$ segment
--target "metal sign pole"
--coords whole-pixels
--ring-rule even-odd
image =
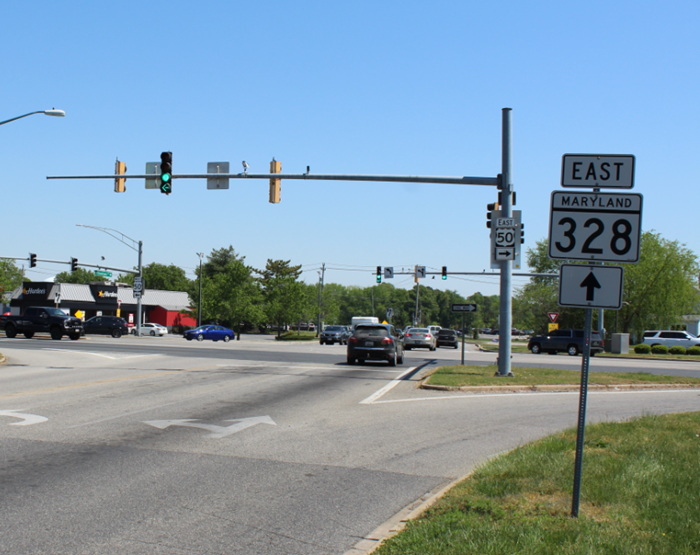
[[[462,312],[462,339],[461,360],[461,365],[463,366],[465,362],[465,314],[466,313]]]
[[[571,517],[578,517],[579,510],[584,441],[588,380],[590,356],[590,351],[592,320],[592,308],[585,308],[584,337],[584,345],[581,376],[580,396],[576,448],[573,494]]]

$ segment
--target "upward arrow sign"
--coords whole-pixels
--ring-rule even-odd
[[[601,285],[600,284],[594,275],[592,270],[581,283],[580,287],[586,287],[586,301],[594,301],[594,289],[600,289]]]

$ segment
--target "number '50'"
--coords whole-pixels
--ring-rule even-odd
[[[612,228],[613,234],[610,243],[610,249],[617,255],[624,255],[630,251],[632,245],[630,237],[632,226],[628,220],[620,219],[613,223]],[[583,227],[591,230],[584,242],[581,251],[582,254],[602,254],[604,249],[591,246],[594,240],[604,233],[605,227],[603,222],[597,218],[590,218],[584,223]],[[564,217],[557,223],[560,225],[565,225],[569,227],[564,231],[564,235],[568,240],[567,244],[557,241],[555,244],[559,251],[565,253],[572,251],[576,245],[576,239],[574,235],[577,226],[575,221],[569,217]]]

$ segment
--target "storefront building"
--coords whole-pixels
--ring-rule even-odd
[[[136,325],[137,303],[131,287],[120,286],[110,283],[73,284],[46,282],[25,282],[12,293],[10,305],[11,314],[21,315],[26,307],[33,306],[59,307],[71,315],[87,319],[99,315],[121,316],[131,325]],[[175,326],[193,327],[197,325],[196,318],[184,313],[191,310],[191,302],[186,292],[153,290],[145,289],[142,298],[143,323],[149,322],[161,324],[171,329]]]

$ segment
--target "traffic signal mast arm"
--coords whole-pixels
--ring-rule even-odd
[[[275,173],[274,179],[299,180],[363,181],[388,182],[429,183],[467,185],[498,186],[500,182],[500,177],[466,177],[390,175],[354,174],[317,174],[307,173],[297,174]],[[214,177],[236,179],[261,179],[270,180],[271,173],[255,174],[251,173],[217,174],[202,173],[204,174],[171,174],[171,180],[192,179],[198,179]],[[117,174],[113,175],[73,176],[47,176],[47,179],[114,179],[118,178],[129,179],[152,179],[159,176],[154,174],[148,174],[128,175]]]
[[[137,275],[140,273],[133,269],[128,269],[109,267],[102,265],[81,263],[77,263],[77,258],[76,260],[77,266],[84,267],[89,267],[106,270],[112,270]],[[72,260],[68,261],[63,260],[41,259],[35,258],[37,262],[72,265],[73,264]],[[26,257],[10,257],[0,256],[0,259],[9,260],[24,260],[31,261],[31,259]]]

